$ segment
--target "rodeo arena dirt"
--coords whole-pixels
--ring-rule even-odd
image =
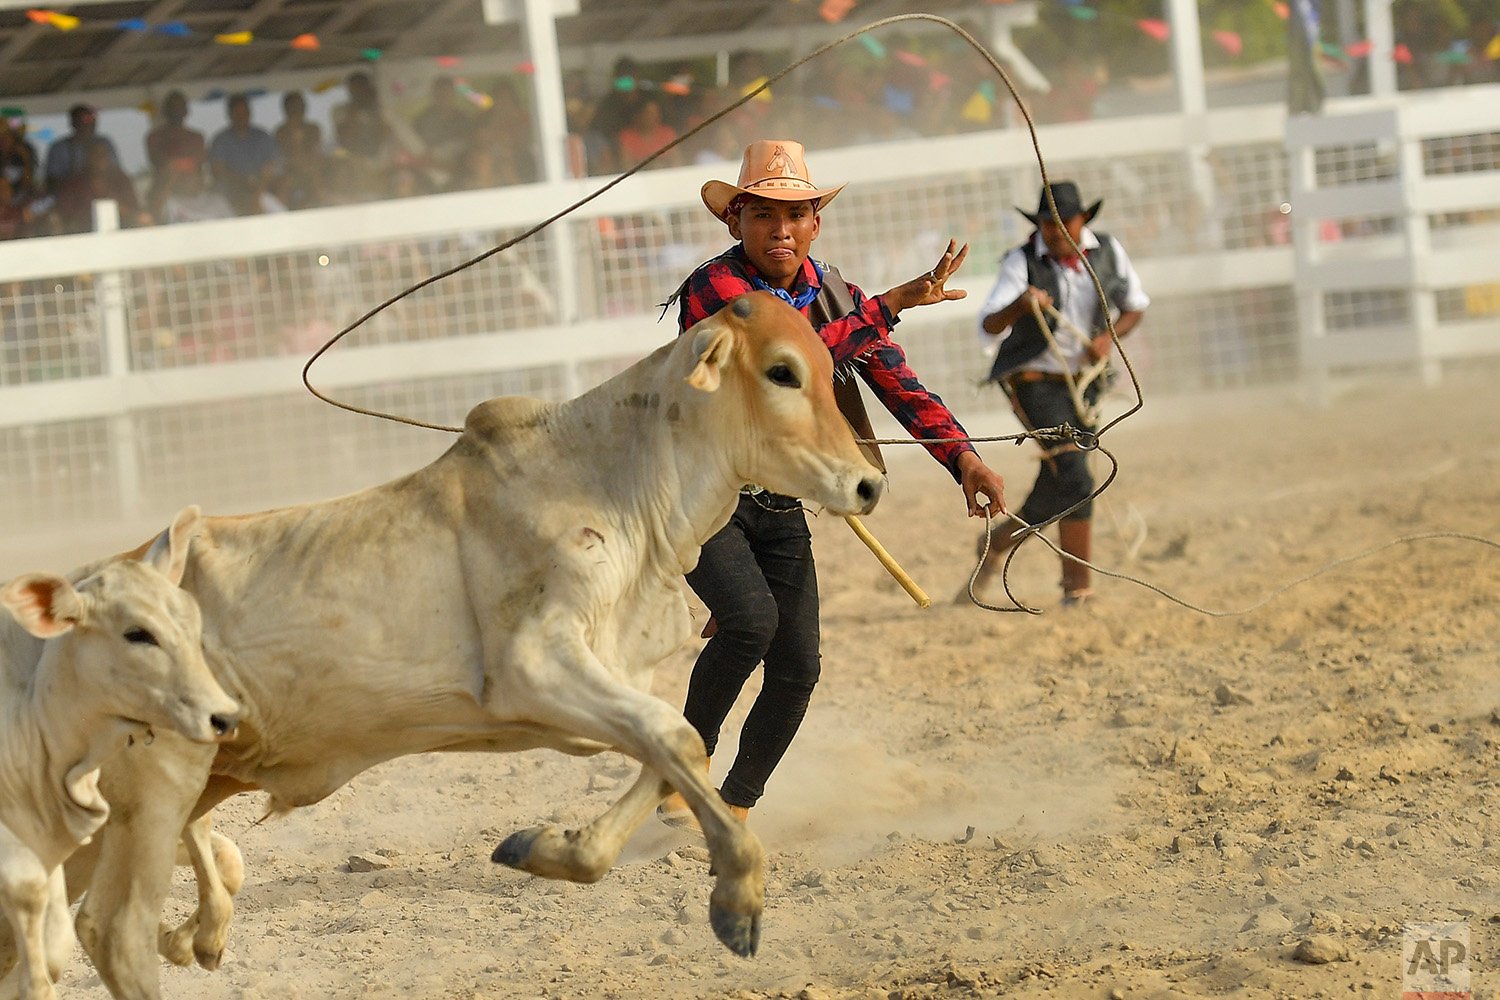
[[[708,861],[701,840],[650,821],[632,838],[619,865],[594,886],[542,880],[491,864],[490,850],[511,831],[545,819],[573,825],[601,812],[632,780],[634,763],[616,755],[430,755],[377,766],[316,806],[259,823],[264,803],[243,795],[217,810],[217,829],[239,844],[248,866],[222,968],[164,971],[166,998],[399,997],[717,997],[823,1000],[1021,996],[1081,998],[1395,997],[1403,982],[1403,929],[1416,923],[1464,926],[1477,996],[1488,995],[1500,910],[1497,797],[1500,768],[1500,558],[1484,544],[1447,539],[1401,544],[1330,571],[1239,617],[1207,618],[1125,581],[1098,580],[1099,599],[1080,612],[1055,609],[1057,558],[1033,540],[1014,559],[1012,587],[1047,613],[999,615],[948,603],[972,567],[975,530],[940,469],[916,449],[892,450],[892,488],[868,523],[937,602],[920,611],[834,516],[813,521],[824,592],[824,674],[806,725],[752,821],[769,859],[763,941],[755,959],[736,959],[716,941],[707,923]],[[1401,382],[1363,384],[1327,408],[1303,406],[1291,391],[1239,394],[1208,407],[1149,406],[1109,434],[1122,470],[1101,511],[1097,561],[1213,609],[1238,609],[1319,566],[1404,535],[1440,529],[1495,536],[1500,449],[1491,378],[1455,376],[1432,390]],[[1019,490],[1036,467],[1025,448],[991,444],[984,451]],[[655,692],[678,704],[697,643],[659,671]],[[85,962],[77,959],[59,986],[67,997],[108,996]],[[167,919],[185,915],[194,889],[180,875]]]

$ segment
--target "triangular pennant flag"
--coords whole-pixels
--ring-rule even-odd
[[[1243,50],[1243,41],[1240,35],[1232,31],[1224,30],[1215,30],[1212,34],[1214,41],[1225,51],[1230,55],[1237,57],[1241,55]]]
[[[151,28],[146,20],[141,18],[132,18],[123,20],[117,22],[116,27],[122,30],[131,31],[147,31]]]
[[[1071,6],[1067,8],[1068,12],[1074,19],[1082,21],[1092,21],[1097,19],[1099,15],[1098,10],[1090,7],[1081,6]]]
[[[306,51],[315,51],[321,48],[321,44],[317,36],[311,33],[304,33],[293,38],[289,45],[294,49]]]
[[[457,57],[449,55],[435,57],[436,64],[444,68],[452,68],[456,67],[460,64],[461,60]]]
[[[768,77],[761,76],[746,84],[740,91],[741,96],[749,94],[768,82]],[[759,92],[752,100],[755,102],[768,102],[772,100],[772,95],[770,89],[768,88]]]
[[[77,28],[80,22],[79,18],[75,16],[67,14],[55,12],[50,12],[48,20],[55,27],[64,31],[69,31]]]
[[[51,11],[40,9],[27,9],[27,17],[33,22],[41,24],[46,24],[50,23]]]
[[[1500,61],[1500,34],[1491,39],[1484,49],[1484,53],[1487,58],[1493,61]]]
[[[1137,21],[1138,28],[1144,33],[1160,42],[1165,42],[1170,36],[1170,27],[1167,22],[1157,19],[1142,19]]]
[[[856,0],[823,0],[819,12],[820,16],[829,23],[836,23],[844,18],[854,8]]]
[[[360,57],[367,61],[375,61],[381,58],[383,54],[383,50],[376,48],[366,48],[360,51]]]
[[[660,89],[664,92],[676,96],[687,96],[690,92],[690,88],[687,83],[676,79],[663,82]]]
[[[982,93],[976,90],[965,103],[961,111],[961,116],[964,120],[982,124],[988,123],[991,119],[991,101]]]
[[[253,39],[253,33],[249,31],[241,31],[237,32],[220,34],[213,36],[216,43],[228,45],[248,45]]]
[[[1413,55],[1408,46],[1404,43],[1397,43],[1393,50],[1392,56],[1396,62],[1404,64],[1411,64],[1413,61]]]
[[[873,56],[878,59],[882,59],[886,58],[887,52],[884,46],[878,39],[869,34],[859,35],[858,41]]]
[[[936,92],[946,89],[952,82],[950,75],[934,70],[929,75],[929,89]]]
[[[897,50],[895,54],[895,58],[904,64],[915,67],[921,68],[927,65],[926,60],[919,54],[904,50]]]
[[[192,29],[186,24],[180,21],[169,21],[155,26],[153,30],[157,33],[173,37],[186,37],[192,35]]]
[[[1275,0],[1272,5],[1275,12],[1280,19],[1287,20],[1290,15],[1290,10],[1288,5],[1280,0]]]
[[[987,79],[980,82],[977,89],[978,94],[991,104],[995,102],[997,98],[997,92],[993,81]]]
[[[319,81],[310,88],[315,93],[324,93],[329,91],[340,85],[342,81],[337,77],[330,77]]]
[[[522,75],[535,75],[535,64],[529,60],[518,63],[515,68],[516,72]]]
[[[1369,56],[1373,49],[1373,43],[1368,40],[1354,41],[1345,46],[1344,51],[1350,58],[1361,58]]]

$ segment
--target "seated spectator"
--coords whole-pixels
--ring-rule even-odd
[[[24,237],[32,234],[32,228],[37,219],[30,202],[17,196],[8,177],[0,174],[0,240],[9,240]]]
[[[282,162],[282,173],[279,186],[279,198],[290,209],[314,207],[325,203],[325,174],[327,166],[323,148],[323,138],[320,125],[306,118],[306,101],[300,91],[287,91],[282,100],[284,119],[273,134]]]
[[[504,82],[496,86],[493,105],[479,117],[460,162],[459,176],[450,186],[461,191],[479,187],[518,184],[537,180],[539,175],[534,149],[530,116],[524,111],[514,90]],[[483,183],[482,178],[489,178],[490,184]]]
[[[145,138],[145,146],[152,172],[152,187],[148,202],[155,207],[160,204],[159,188],[165,180],[170,162],[192,157],[200,165],[207,163],[207,150],[205,137],[202,132],[185,125],[189,109],[185,95],[180,91],[175,90],[166,95],[161,106],[161,121],[152,128]]]
[[[380,106],[378,93],[370,73],[352,72],[346,80],[349,101],[333,109],[335,155],[340,161],[337,168],[343,199],[351,201],[373,200],[382,197],[390,170],[400,149],[400,145]]]
[[[622,165],[627,168],[640,162],[659,149],[676,139],[677,132],[664,122],[660,102],[654,95],[641,95],[634,111],[625,127],[619,131],[618,140]],[[654,162],[653,166],[664,167],[680,165],[682,159],[680,149],[673,149]]]
[[[169,162],[162,188],[162,203],[158,218],[165,223],[182,223],[233,218],[237,214],[224,194],[209,185],[205,166],[190,156]]]
[[[37,156],[34,146],[24,138],[26,125],[22,117],[0,120],[0,174],[8,184],[11,194],[4,203],[31,201],[39,194],[36,175]]]
[[[278,176],[281,162],[276,142],[268,132],[252,124],[248,98],[241,93],[228,98],[227,105],[230,124],[213,138],[209,151],[210,163],[216,183],[239,215],[252,215],[285,207],[269,193]]]
[[[152,224],[152,215],[142,210],[134,184],[112,156],[113,149],[102,144],[89,146],[84,172],[70,178],[59,186],[55,203],[60,231],[64,233],[84,233],[94,230],[93,203],[97,200],[116,201],[121,225],[127,228]]]
[[[474,127],[476,114],[467,103],[460,99],[453,78],[439,75],[432,80],[429,103],[413,119],[413,128],[423,144],[429,165],[445,178],[451,175]]]
[[[66,187],[86,184],[91,151],[97,148],[111,162],[118,166],[119,159],[113,143],[106,137],[97,134],[97,110],[90,105],[78,104],[69,109],[69,117],[72,133],[52,143],[48,150],[45,165],[45,184],[48,192],[56,197],[62,198]]]

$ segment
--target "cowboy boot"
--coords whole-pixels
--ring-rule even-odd
[[[985,539],[982,535],[976,543],[976,556],[983,554],[984,560],[973,580],[973,593],[981,596],[999,576],[1002,570],[1006,552],[1014,545],[1014,535],[1020,524],[1007,515],[1003,522],[991,525],[989,529],[989,550],[985,553]],[[970,603],[970,589],[967,584],[954,596],[953,603],[961,604]]]
[[[1091,586],[1092,572],[1090,567],[1063,557],[1062,565],[1063,606],[1075,606],[1083,603],[1092,596]],[[1091,521],[1072,519],[1059,522],[1059,541],[1062,552],[1088,562],[1091,558]]]

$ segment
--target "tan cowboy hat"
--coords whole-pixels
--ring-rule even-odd
[[[701,191],[702,201],[715,217],[723,221],[728,207],[737,196],[744,194],[782,201],[801,201],[818,200],[820,209],[831,201],[846,185],[829,188],[818,188],[810,181],[803,144],[790,140],[756,140],[745,149],[737,185],[715,180],[705,183]]]

